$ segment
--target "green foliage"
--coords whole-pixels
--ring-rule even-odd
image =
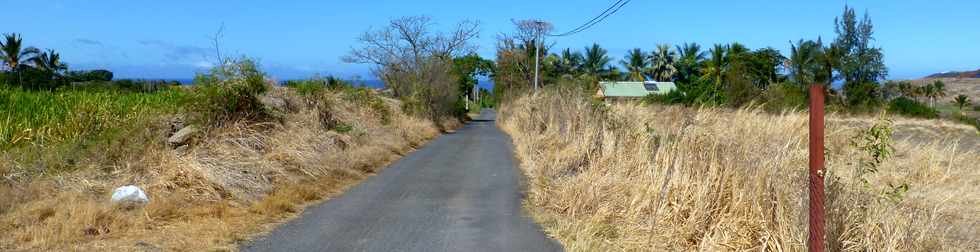
[[[32,90],[53,90],[67,84],[67,82],[52,72],[30,67],[26,65],[20,65],[15,71],[0,72],[0,79],[3,79],[3,82],[11,86],[23,89]]]
[[[845,103],[854,110],[859,111],[870,111],[877,107],[882,103],[881,92],[879,84],[874,82],[862,82],[858,83],[848,83],[844,85],[843,90],[844,94],[846,94],[845,99]]]
[[[770,86],[769,89],[765,91],[763,95],[765,102],[765,106],[769,111],[796,110],[804,110],[807,106],[808,94],[796,84],[786,83],[779,83]]]
[[[70,71],[66,74],[66,78],[71,82],[84,82],[103,81],[105,82],[112,81],[114,76],[112,72],[107,70],[93,70],[89,71]]]
[[[298,80],[289,80],[284,82],[282,85],[293,88],[300,94],[306,96],[310,96],[322,93],[323,91],[330,90],[340,90],[346,88],[354,87],[350,82],[332,76],[328,76],[325,78],[321,78],[317,76],[310,79]]]
[[[882,114],[881,118],[874,123],[871,127],[858,133],[858,136],[852,141],[852,145],[862,151],[866,155],[862,158],[858,167],[857,176],[867,183],[863,175],[877,173],[879,167],[885,160],[893,155],[895,150],[893,146],[892,133],[892,121],[888,119]]]
[[[648,104],[684,104],[686,100],[686,96],[680,91],[675,89],[665,94],[650,94],[643,98],[643,103]]]
[[[186,93],[176,89],[171,89],[153,93],[136,93],[113,89],[95,90],[30,91],[14,88],[0,88],[0,149],[4,150],[18,146],[33,145],[48,145],[77,142],[99,136],[109,131],[130,127],[139,121],[163,114],[177,111],[181,100],[185,97]]]
[[[611,59],[608,55],[608,51],[600,46],[599,44],[595,43],[591,46],[585,48],[584,61],[582,67],[583,73],[593,76],[601,76],[607,73],[609,69],[608,67]]]
[[[452,72],[458,79],[459,93],[464,95],[467,99],[458,99],[454,107],[454,113],[456,117],[461,118],[469,111],[466,111],[466,104],[471,100],[476,98],[479,94],[475,87],[477,86],[479,77],[487,77],[493,74],[494,70],[494,62],[483,58],[476,54],[469,54],[465,56],[456,58],[452,60],[453,65]]]
[[[874,31],[872,21],[866,12],[862,20],[858,21],[854,9],[845,5],[844,13],[835,22],[837,37],[833,46],[840,49],[839,61],[840,65],[838,70],[845,81],[844,90],[850,105],[860,105],[870,103],[859,99],[872,99],[868,92],[868,83],[874,83],[888,75],[888,70],[884,63],[884,58],[881,48],[872,47],[869,42],[874,41],[873,33]]]
[[[222,66],[215,67],[209,74],[199,74],[195,77],[193,90],[190,95],[188,111],[198,123],[209,125],[218,125],[227,121],[242,119],[253,120],[260,120],[268,118],[269,114],[259,100],[259,96],[268,90],[268,86],[265,81],[265,75],[259,69],[257,64],[252,59],[242,58],[230,62]]]
[[[939,112],[932,108],[918,102],[914,100],[903,97],[901,97],[893,100],[889,103],[888,112],[900,114],[906,116],[922,118],[936,118],[939,116]]]
[[[954,104],[956,104],[959,108],[962,111],[965,107],[970,105],[971,103],[970,98],[965,95],[959,95],[954,98]]]

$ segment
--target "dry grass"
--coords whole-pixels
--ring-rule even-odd
[[[524,97],[502,107],[498,122],[512,137],[523,169],[529,177],[528,208],[549,234],[557,239],[570,251],[729,251],[748,250],[805,251],[807,199],[806,187],[807,153],[807,115],[798,111],[774,115],[755,109],[684,108],[659,106],[647,107],[634,104],[596,105],[574,93],[551,90],[535,97]],[[980,223],[980,158],[976,148],[957,148],[958,140],[977,138],[975,130],[966,126],[944,125],[932,133],[942,135],[923,141],[917,138],[896,137],[896,155],[884,161],[878,173],[863,175],[868,183],[862,183],[856,172],[859,161],[867,155],[851,145],[851,139],[873,122],[871,118],[853,119],[830,115],[827,132],[828,200],[828,245],[831,251],[966,251],[980,249],[980,236],[975,229]],[[929,122],[896,118],[896,134],[917,135],[909,132]],[[908,183],[912,188],[899,200],[891,200],[884,196],[889,184]]]
[[[436,127],[430,122],[405,115],[396,100],[383,99],[392,112],[390,123],[384,123],[375,109],[343,101],[339,93],[327,93],[304,100],[286,89],[276,89],[274,95],[286,98],[299,109],[284,115],[282,123],[233,123],[210,131],[195,146],[185,151],[170,150],[162,142],[151,144],[143,155],[129,158],[116,167],[89,167],[68,173],[0,182],[0,250],[65,250],[88,251],[96,250],[119,251],[163,250],[176,251],[235,250],[238,243],[270,229],[278,223],[295,216],[307,205],[340,193],[438,134]],[[147,190],[151,203],[141,208],[127,208],[108,204],[112,188],[127,184],[136,184]],[[318,117],[324,110],[351,128],[350,132],[340,133],[323,128]],[[17,170],[19,164],[6,162],[0,169]],[[323,101],[331,106],[316,106]]]
[[[913,80],[913,84],[920,86],[931,84],[938,79],[946,83],[947,95],[941,102],[944,103],[952,103],[951,100],[956,96],[961,94],[969,97],[973,102],[980,102],[980,78],[924,78],[926,79]]]

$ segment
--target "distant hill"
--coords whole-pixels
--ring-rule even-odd
[[[953,77],[949,78],[945,77],[929,77],[916,80],[911,80],[912,84],[918,86],[922,86],[933,83],[937,80],[941,80],[945,83],[948,95],[940,100],[940,103],[951,103],[951,100],[956,96],[961,94],[966,95],[972,100],[974,104],[980,104],[980,81],[980,77]]]
[[[939,73],[927,76],[926,78],[980,78],[980,69],[975,71],[953,72],[949,72]]]

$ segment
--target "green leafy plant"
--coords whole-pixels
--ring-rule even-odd
[[[895,154],[894,141],[890,138],[893,132],[892,125],[893,122],[882,114],[880,118],[869,128],[860,132],[852,144],[863,152],[864,156],[859,163],[857,174],[858,178],[869,188],[873,187],[867,179],[866,175],[874,174],[878,172],[881,164]],[[907,183],[903,182],[901,183],[888,183],[885,188],[881,190],[881,196],[885,199],[894,202],[900,201],[909,190],[911,186]]]
[[[891,138],[893,132],[891,120],[886,118],[884,114],[869,128],[860,132],[855,140],[851,143],[865,154],[860,163],[857,174],[864,181],[863,175],[872,174],[878,172],[878,168],[885,160],[893,155],[895,151],[893,146],[894,142]]]
[[[259,100],[259,96],[268,90],[268,86],[265,81],[265,75],[259,70],[258,66],[253,60],[246,58],[230,61],[223,65],[216,67],[208,74],[200,74],[194,79],[195,86],[191,94],[188,109],[200,124],[215,125],[229,120],[244,119],[261,120],[269,115]]]

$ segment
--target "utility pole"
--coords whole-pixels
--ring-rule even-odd
[[[540,48],[542,44],[541,38],[542,34],[542,27],[544,27],[544,22],[540,21],[535,21],[536,26],[535,33],[535,64],[534,87],[534,92],[537,93],[539,86],[539,72]]]

